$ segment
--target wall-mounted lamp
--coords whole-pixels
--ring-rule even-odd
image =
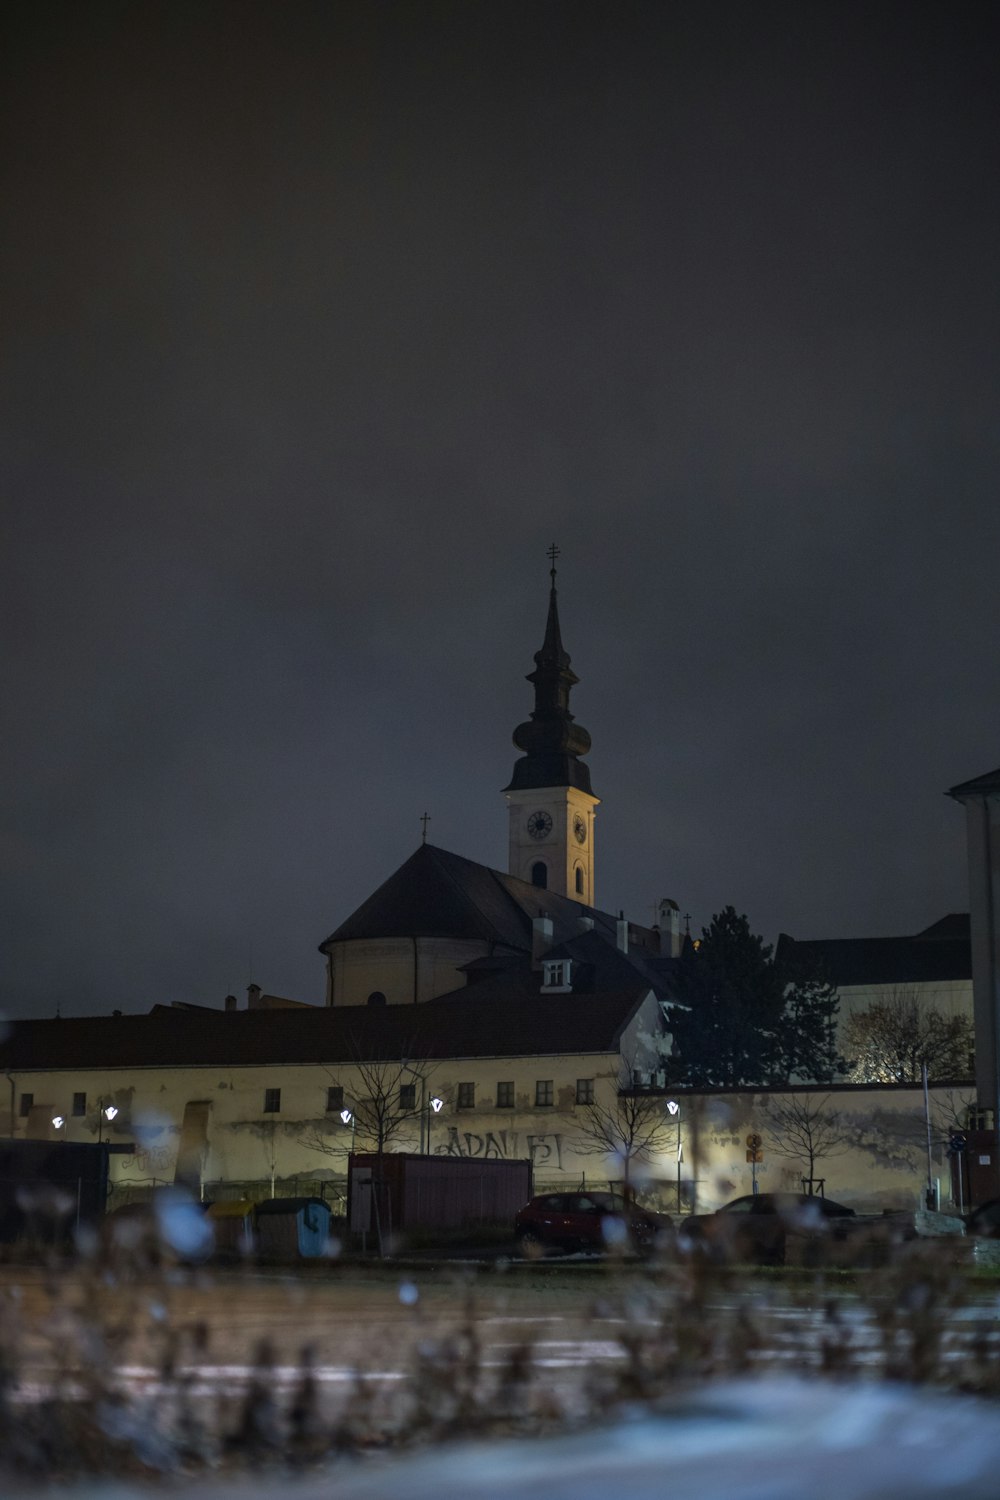
[[[57,1115],[52,1118],[52,1124],[57,1130],[62,1128],[65,1123],[65,1119],[61,1115]]]

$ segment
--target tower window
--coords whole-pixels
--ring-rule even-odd
[[[584,880],[582,868],[577,866],[575,870],[575,887],[576,893],[582,895],[584,892]]]
[[[531,884],[538,888],[546,889],[548,873],[546,864],[542,861],[537,861],[532,865],[531,872]]]

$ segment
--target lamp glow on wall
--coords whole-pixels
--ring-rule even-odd
[[[55,1129],[61,1129],[65,1124],[65,1119],[61,1115],[57,1115],[52,1118],[52,1124]]]
[[[436,1096],[431,1098],[430,1103],[431,1107],[435,1114],[439,1113],[443,1107],[444,1101],[439,1097]]]
[[[119,1112],[117,1107],[112,1104],[104,1105],[103,1099],[99,1101],[99,1127],[98,1136],[99,1144],[103,1144],[103,1121],[107,1120],[109,1123],[114,1120]]]

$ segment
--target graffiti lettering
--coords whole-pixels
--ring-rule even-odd
[[[527,1135],[528,1154],[534,1166],[541,1166],[554,1165],[562,1170],[562,1136],[557,1134]]]
[[[471,1132],[460,1133],[456,1127],[449,1127],[447,1141],[435,1148],[435,1155],[465,1158],[496,1159],[506,1159],[517,1156],[518,1133],[504,1130],[498,1132],[488,1131],[481,1135]]]
[[[176,1154],[176,1145],[171,1146],[149,1147],[139,1148],[133,1155],[124,1157],[122,1161],[123,1171],[128,1172],[135,1170],[144,1175],[162,1174],[173,1167]]]

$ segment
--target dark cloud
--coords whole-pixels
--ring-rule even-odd
[[[656,897],[673,894],[699,922],[732,901],[763,931],[818,936],[915,929],[966,901],[961,813],[940,792],[1000,760],[997,638],[998,306],[997,20],[994,6],[731,4],[42,4],[9,5],[1,53],[4,506],[2,831],[3,1005],[13,1012],[129,1008],[173,998],[213,1001],[248,982],[318,1000],[323,976],[315,944],[415,846],[425,806],[435,841],[498,866],[505,861],[504,786],[545,616],[545,545],[560,541],[564,636],[582,680],[573,705],[593,735],[592,774],[599,795],[598,901],[644,918]]]

